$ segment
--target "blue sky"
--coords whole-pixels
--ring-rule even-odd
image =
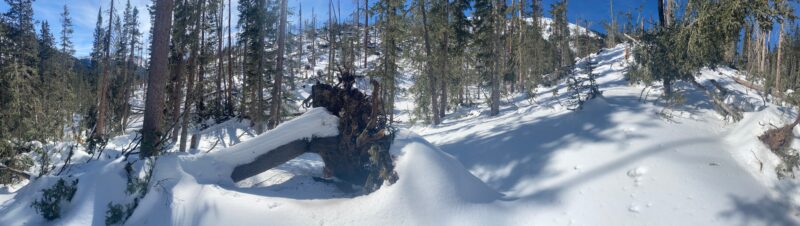
[[[96,21],[97,11],[100,6],[107,10],[111,0],[36,0],[34,4],[34,18],[40,22],[46,20],[50,23],[52,31],[58,36],[61,26],[59,17],[65,3],[70,10],[73,18],[75,33],[72,38],[76,46],[76,57],[88,56],[91,50],[92,34]],[[601,23],[610,19],[610,4],[608,0],[569,0],[568,11],[568,18],[573,24],[578,19],[591,21],[593,30],[605,32]],[[620,15],[620,13],[629,11],[633,13],[634,19],[640,15],[638,9],[642,9],[641,14],[647,18],[656,16],[657,12],[656,0],[614,0],[615,15]],[[328,6],[328,0],[289,0],[289,6],[291,10],[296,12],[302,3],[303,15],[304,19],[310,19],[313,9],[318,18],[318,24],[327,20]],[[141,27],[142,31],[148,31],[151,26],[146,8],[151,0],[130,0],[132,5],[139,8]],[[348,16],[356,7],[356,1],[362,4],[364,0],[333,0],[340,1],[342,17],[352,18]],[[126,0],[115,0],[115,7],[118,11],[123,9]],[[6,12],[9,7],[4,1],[0,1],[0,12]],[[546,17],[550,4],[556,0],[544,0]],[[233,24],[236,24],[238,12],[233,7]],[[239,0],[231,0],[235,8]],[[297,15],[293,16],[290,21],[297,21]],[[370,0],[371,5],[379,0]]]

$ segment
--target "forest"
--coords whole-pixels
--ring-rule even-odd
[[[794,225],[800,223],[800,194],[794,172],[800,165],[800,148],[793,131],[800,122],[800,108],[800,27],[797,0],[655,1],[475,0],[153,0],[138,8],[137,0],[70,1],[59,5],[58,21],[40,20],[36,6],[49,0],[3,0],[0,27],[0,225],[148,225],[185,225],[252,224],[306,225],[315,222],[339,225],[526,225],[554,217],[553,225],[596,224]],[[73,10],[89,7],[97,11],[91,40],[75,40],[76,24]],[[693,217],[667,217],[685,214],[672,205],[703,210]],[[592,187],[608,188],[634,180],[633,185],[609,192],[585,189]],[[92,43],[87,57],[76,53],[76,42]],[[598,206],[622,201],[619,213]],[[236,210],[236,202],[243,208],[270,210],[269,214]],[[228,210],[213,215],[195,205]],[[676,201],[665,193],[687,195],[687,201]],[[278,221],[279,216],[301,211],[306,213]],[[621,196],[611,201],[596,197],[611,193]],[[426,201],[416,204],[401,201],[403,196]],[[345,200],[326,209],[326,199]],[[620,220],[603,219],[603,213],[618,214]],[[592,208],[601,213],[579,217]],[[673,183],[688,183],[687,188],[674,188]],[[242,201],[240,195],[265,202]],[[523,212],[539,211],[540,215],[526,216]],[[430,215],[453,215],[452,219]]]

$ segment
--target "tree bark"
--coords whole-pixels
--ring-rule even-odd
[[[155,19],[156,23],[153,30],[152,47],[151,53],[149,78],[145,106],[146,104],[142,132],[142,144],[140,154],[142,158],[158,155],[161,148],[162,125],[164,104],[164,94],[168,69],[168,54],[170,34],[169,33],[172,21],[172,16],[173,0],[161,0],[156,2]]]

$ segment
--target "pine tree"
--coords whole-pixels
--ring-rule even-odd
[[[394,115],[392,110],[394,106],[396,87],[395,82],[396,76],[399,71],[398,63],[400,55],[398,49],[403,41],[403,24],[404,0],[387,0],[377,2],[375,6],[378,11],[378,20],[376,24],[378,30],[380,30],[381,46],[380,48],[382,53],[379,60],[379,64],[371,73],[375,75],[370,77],[379,79],[383,88],[381,91],[381,102],[384,103],[383,112],[389,112],[389,123],[393,121]]]
[[[66,54],[71,55],[75,54],[74,46],[71,40],[73,32],[74,32],[72,22],[69,11],[66,5],[64,5],[62,14],[61,15],[62,30],[61,31],[61,51]]]
[[[570,32],[567,19],[567,0],[560,0],[551,5],[551,9],[550,14],[553,15],[553,30],[550,39],[554,46],[557,52],[556,59],[556,73],[560,79],[561,78],[570,72],[570,68],[574,63],[573,54],[570,47]]]
[[[496,18],[493,11],[494,5],[493,0],[475,0],[474,5],[474,32],[473,36],[475,47],[477,64],[476,69],[481,76],[481,79],[485,81],[489,80],[490,88],[494,89],[494,85],[498,82],[496,76],[495,63],[497,55],[495,49],[494,39],[496,30],[494,21]],[[490,115],[493,116],[500,112],[495,110],[494,103],[490,102],[491,110]],[[494,90],[492,95],[494,97]]]
[[[265,100],[264,91],[266,78],[265,74],[267,69],[267,54],[265,50],[267,35],[267,8],[265,0],[241,0],[238,7],[239,11],[239,21],[240,33],[238,42],[244,49],[244,80],[245,78],[243,106],[249,106],[246,113],[254,125],[257,134],[264,133],[263,123],[266,117],[264,113],[265,108],[264,104]]]

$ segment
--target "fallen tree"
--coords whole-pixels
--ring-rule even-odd
[[[711,98],[712,104],[715,105],[719,112],[724,116],[731,116],[734,121],[740,121],[743,117],[742,113],[737,109],[726,104],[723,100],[724,96],[729,92],[714,80],[711,80],[711,82],[717,90],[719,90],[720,96],[715,92],[710,90],[701,84],[696,81],[697,80],[692,79],[691,82],[694,86],[703,91],[707,96]]]
[[[318,83],[313,86],[311,96],[303,103],[307,106],[314,107],[324,107],[330,114],[339,118],[338,130],[339,136],[306,138],[292,141],[271,150],[264,152],[249,163],[236,166],[231,174],[232,181],[239,181],[273,168],[305,153],[318,153],[326,164],[323,173],[325,177],[333,177],[343,182],[359,187],[365,192],[370,192],[376,190],[386,181],[393,183],[398,179],[389,150],[393,137],[378,97],[380,87],[377,81],[372,80],[373,90],[373,95],[369,96],[353,88],[355,77],[347,73],[343,73],[336,86]]]

